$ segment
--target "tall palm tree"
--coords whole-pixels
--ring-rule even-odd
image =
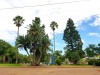
[[[18,38],[19,34],[19,28],[24,22],[24,21],[23,17],[22,17],[18,15],[19,16],[17,16],[13,19],[14,23],[14,25],[15,23],[18,28],[17,35]]]
[[[55,52],[55,29],[59,27],[58,26],[57,22],[53,21],[52,21],[50,25],[51,29],[53,30],[53,34],[54,46],[54,54]],[[54,57],[55,57],[55,56],[54,55]],[[55,58],[54,59],[55,61]]]
[[[16,24],[16,26],[18,27],[18,31],[17,31],[17,38],[19,36],[19,28],[24,23],[24,20],[23,17],[20,16],[18,15],[18,16],[16,16],[13,20],[15,25]],[[17,55],[16,55],[16,63],[18,63],[18,50],[17,50]],[[18,48],[17,49],[18,49]]]

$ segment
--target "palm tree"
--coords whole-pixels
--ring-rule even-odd
[[[54,54],[55,52],[55,29],[59,27],[58,26],[57,22],[53,21],[52,21],[50,25],[51,29],[53,30],[53,34],[54,46]],[[55,61],[55,58],[54,59]]]
[[[30,63],[32,59],[30,55],[30,43],[29,39],[27,35],[23,36],[25,35],[21,36],[23,35],[19,35],[19,37],[17,37],[16,42],[17,47],[25,50],[28,56]]]
[[[29,24],[27,32],[29,33],[27,34],[30,40],[30,42],[32,46],[32,50],[31,51],[33,54],[33,65],[38,66],[40,64],[42,56],[43,56],[43,53],[45,53],[50,44],[50,41],[48,37],[45,33],[45,29],[44,31],[45,26],[43,25],[41,26],[40,22],[40,18],[36,17],[35,20],[32,21],[32,24]]]
[[[38,65],[40,62],[42,57],[43,59],[43,56],[46,56],[48,50],[50,50],[49,46],[51,45],[49,38],[47,34],[45,34],[42,39],[41,44],[40,50],[41,48],[40,52],[40,56],[38,61]]]
[[[32,43],[33,51],[32,49],[33,55],[33,65],[36,65],[36,55],[39,50],[39,48],[38,48],[41,42],[43,34],[43,30],[40,25],[40,18],[36,17],[35,20],[32,21],[32,24],[29,24],[27,32],[28,32],[28,36],[30,40],[31,45]],[[37,52],[37,50],[38,50],[38,51]]]
[[[18,28],[17,35],[18,38],[19,34],[19,28],[24,22],[24,21],[23,17],[19,16],[17,16],[13,19],[14,23],[14,25],[15,23]],[[16,61],[17,64],[18,61],[18,51],[17,49]]]
[[[27,35],[23,36],[25,35],[21,36],[20,34],[18,38],[17,36],[16,42],[16,46],[17,44],[18,48],[24,49],[29,57],[30,53],[28,51],[30,43]]]
[[[14,25],[15,23],[18,28],[17,37],[19,36],[19,28],[24,22],[24,21],[23,17],[19,16],[17,16],[13,19],[14,23]]]

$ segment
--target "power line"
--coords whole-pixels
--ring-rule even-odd
[[[84,0],[80,0],[78,1],[65,2],[57,3],[47,4],[43,4],[39,5],[27,6],[16,7],[6,8],[1,8],[0,10],[13,9],[23,8],[27,8],[36,7],[43,6],[56,5],[63,4],[72,3],[84,1]],[[85,0],[86,1],[88,0]]]

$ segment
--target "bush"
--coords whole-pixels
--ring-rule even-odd
[[[95,64],[96,66],[100,66],[100,60],[96,60]]]
[[[89,65],[95,65],[96,59],[90,59],[88,62]]]
[[[100,60],[96,59],[90,59],[88,62],[89,66],[90,65],[100,66]]]
[[[58,65],[61,65],[61,60],[60,59],[56,59],[55,63]]]
[[[83,58],[79,60],[78,63],[79,64],[86,64],[86,62],[85,58]]]

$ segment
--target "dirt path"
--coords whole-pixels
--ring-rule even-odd
[[[0,68],[0,75],[100,75],[100,68],[78,68],[80,67],[76,68],[66,68],[62,67],[64,68],[50,67],[46,68],[45,66],[45,68],[35,67],[31,67],[27,68],[29,67],[25,68],[26,67],[22,68]]]

